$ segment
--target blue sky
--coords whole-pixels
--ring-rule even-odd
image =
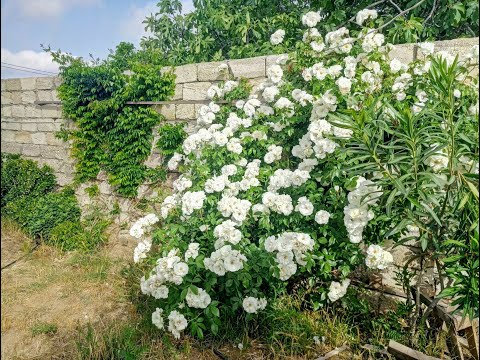
[[[157,1],[138,0],[1,0],[1,59],[2,63],[1,78],[14,77],[39,76],[35,74],[11,69],[4,67],[5,63],[52,72],[56,72],[57,68],[48,55],[42,51],[40,44],[50,45],[53,49],[57,49],[88,58],[90,52],[96,57],[104,58],[108,53],[108,49],[113,49],[120,41],[128,41],[138,44],[141,37],[145,34],[142,22],[146,16],[155,11]],[[193,7],[192,0],[181,0],[184,4],[184,12],[188,12]]]

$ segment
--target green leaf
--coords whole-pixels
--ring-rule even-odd
[[[420,240],[422,251],[425,251],[427,249],[428,243],[428,238],[425,236],[423,236]]]
[[[479,198],[479,192],[477,188],[476,188],[474,184],[466,180],[465,181],[466,183],[472,193],[477,200],[478,202]]]
[[[451,256],[442,260],[445,263],[457,262],[459,260],[465,257],[463,256],[465,255],[454,255],[452,256]]]
[[[216,307],[211,307],[211,311],[214,316],[219,317],[220,317],[219,309]]]

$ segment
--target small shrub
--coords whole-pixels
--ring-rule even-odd
[[[52,229],[48,241],[51,244],[65,251],[77,250],[88,251],[93,249],[106,241],[106,237],[104,233],[110,222],[109,220],[98,218],[80,222],[76,221],[68,221],[60,223]]]
[[[98,211],[94,211],[87,215],[83,221],[80,220],[81,211],[72,188],[67,187],[57,192],[53,191],[56,185],[56,180],[52,169],[47,166],[39,167],[34,161],[21,159],[19,155],[2,154],[1,162],[2,182],[1,186],[2,196],[2,214],[18,223],[29,236],[42,238],[46,243],[54,245],[65,251],[77,250],[88,251],[93,249],[106,240],[105,231],[110,222],[101,215]],[[99,193],[97,184],[85,189],[91,198]]]
[[[59,192],[53,192],[37,198],[31,197],[23,197],[16,201],[8,203],[6,208],[11,217],[18,222],[29,235],[36,237],[40,237],[44,239],[48,239],[53,228],[60,224],[70,221],[75,222],[79,221],[81,212],[72,189],[66,188]]]
[[[52,191],[56,186],[56,180],[52,169],[46,165],[39,167],[34,161],[30,160],[21,159],[19,155],[15,154],[9,154],[1,153],[1,202],[2,214],[5,206],[11,202],[27,196],[32,197],[36,197],[44,195]]]

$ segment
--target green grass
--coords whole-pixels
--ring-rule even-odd
[[[58,326],[56,325],[57,324],[40,322],[31,327],[31,332],[32,330],[32,335],[35,336],[43,334],[48,335],[52,335],[56,334],[58,330]]]

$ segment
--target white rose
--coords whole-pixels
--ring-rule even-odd
[[[270,39],[270,43],[271,41],[272,45],[276,45],[280,44],[283,40],[285,35],[285,31],[281,29],[279,29],[271,35]]]
[[[315,216],[315,221],[319,224],[327,224],[331,215],[330,214],[330,213],[324,210],[321,210],[317,212]]]

